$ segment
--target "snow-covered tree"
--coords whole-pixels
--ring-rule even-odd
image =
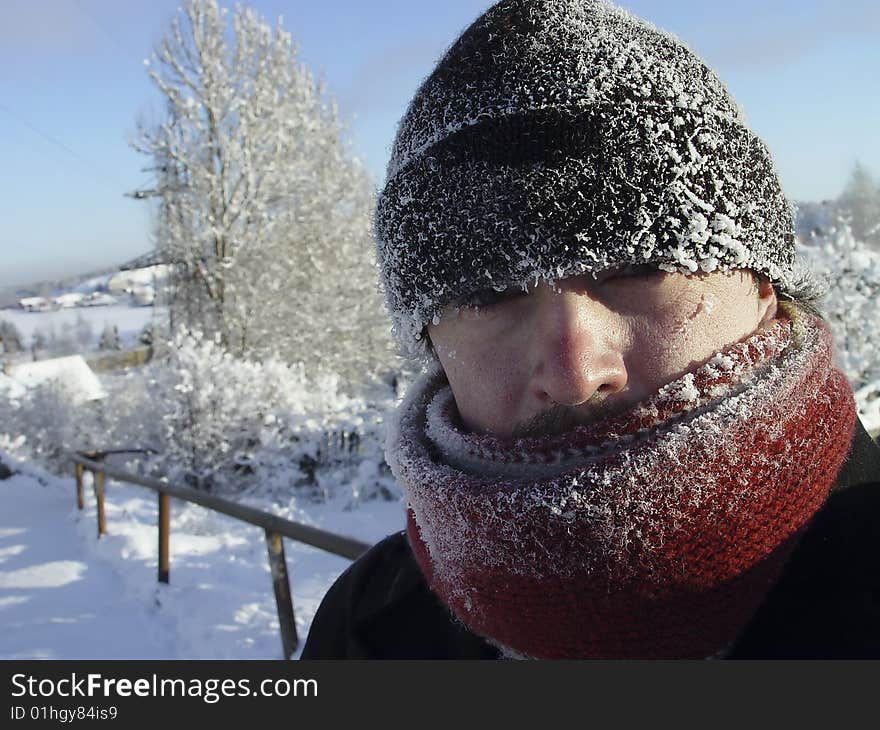
[[[118,350],[122,349],[117,326],[107,323],[104,327],[99,342],[99,349],[104,350]]]
[[[66,356],[76,354],[79,349],[75,338],[74,325],[68,321],[63,321],[56,331],[55,327],[51,329],[52,337],[49,348],[53,355],[57,357]]]
[[[368,176],[345,142],[335,103],[297,58],[296,46],[279,21],[275,29],[261,20],[253,10],[238,6],[229,20],[215,0],[187,0],[146,63],[165,104],[165,121],[152,127],[142,123],[135,147],[152,158],[156,188],[139,194],[157,198],[157,244],[165,250],[173,268],[167,293],[172,325],[219,336],[222,346],[237,356],[266,357],[273,355],[361,378],[390,362],[390,337],[377,290],[370,229],[373,190]]]
[[[92,348],[94,341],[94,333],[91,324],[83,317],[81,313],[77,313],[76,320],[74,326],[76,340],[81,351],[86,351]]]
[[[853,387],[860,416],[868,429],[875,432],[880,430],[880,344],[873,333],[880,316],[880,254],[855,238],[847,221],[839,219],[832,223],[823,235],[800,241],[799,253],[829,289],[821,308],[835,338],[837,360]]]
[[[142,329],[138,336],[138,341],[140,344],[148,347],[153,345],[155,338],[155,328],[152,322],[147,322]]]
[[[4,320],[0,320],[0,352],[4,352],[8,354],[20,352],[24,349],[22,335],[14,323]]]
[[[37,360],[39,353],[44,355],[49,346],[50,337],[40,328],[35,328],[32,333],[31,338],[31,343],[30,347],[33,359]]]
[[[813,239],[823,239],[827,233],[838,224],[839,213],[837,207],[837,200],[826,200],[819,202],[807,202],[799,201],[795,203],[797,212],[795,224],[796,235],[799,240],[809,245]]]
[[[876,183],[867,169],[858,162],[854,167],[844,190],[837,202],[838,211],[849,223],[854,239],[880,250],[880,186]]]

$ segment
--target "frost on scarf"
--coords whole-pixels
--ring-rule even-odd
[[[717,76],[680,41],[622,10],[599,0],[509,0],[496,4],[461,35],[420,88],[400,124],[376,212],[375,232],[383,285],[399,339],[414,354],[421,352],[420,333],[446,303],[478,289],[554,280],[631,263],[651,263],[669,271],[691,273],[744,268],[762,272],[785,289],[804,274],[794,271],[792,215],[766,147],[748,128],[739,109]]]
[[[722,351],[700,368],[669,384],[627,414],[558,435],[505,442],[486,435],[465,433],[456,426],[454,403],[442,372],[435,369],[414,386],[401,407],[399,424],[389,435],[387,458],[409,501],[416,554],[422,544],[429,583],[465,623],[517,651],[534,652],[490,631],[499,613],[522,617],[508,620],[512,636],[537,631],[555,615],[554,603],[601,614],[605,605],[638,605],[634,615],[649,616],[656,607],[662,625],[667,605],[685,595],[690,609],[715,600],[744,576],[756,575],[766,559],[785,546],[823,503],[848,447],[854,421],[851,390],[831,362],[830,333],[817,319],[778,320],[772,327]],[[732,608],[731,627],[748,618],[772,580],[760,575],[747,607]],[[546,596],[550,605],[510,608],[531,590]],[[669,652],[687,609],[670,618]],[[704,657],[723,647],[706,645]]]

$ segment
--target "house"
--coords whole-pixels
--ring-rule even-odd
[[[110,276],[107,282],[107,291],[113,294],[133,293],[138,287],[151,286],[162,283],[167,279],[169,267],[163,263],[145,268],[121,271]]]
[[[54,309],[52,302],[44,297],[37,296],[33,297],[27,297],[19,300],[19,306],[26,311],[38,312],[47,311]]]
[[[139,306],[149,306],[154,304],[155,298],[155,291],[153,287],[148,285],[137,285],[131,291],[131,297],[133,303]]]
[[[64,309],[77,307],[83,302],[84,296],[82,293],[76,292],[70,292],[54,297],[54,304],[58,307]]]
[[[98,378],[81,355],[64,357],[9,365],[6,375],[25,389],[52,382],[60,384],[70,395],[74,403],[77,404],[105,398],[107,395]]]
[[[101,292],[93,292],[93,293],[86,295],[82,301],[82,306],[103,306],[116,304],[118,300],[112,295]]]

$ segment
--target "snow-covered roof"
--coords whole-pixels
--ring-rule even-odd
[[[69,293],[62,294],[54,298],[55,303],[62,306],[67,305],[74,305],[80,303],[83,299],[84,295],[79,292],[71,292]]]
[[[71,395],[75,404],[103,398],[107,395],[96,375],[80,355],[72,356],[11,365],[9,376],[27,389],[52,381],[60,382]]]
[[[131,260],[120,266],[118,270],[123,271],[133,269],[139,269],[154,266],[158,264],[167,264],[170,255],[165,251],[159,250],[153,250]]]
[[[21,397],[25,392],[25,387],[20,383],[11,377],[0,371],[0,395],[13,400]]]
[[[86,306],[108,305],[117,304],[117,298],[109,294],[99,292],[95,292],[85,297],[82,303]]]
[[[157,265],[139,269],[122,271],[115,274],[110,277],[107,282],[107,288],[111,291],[119,291],[130,290],[137,286],[144,286],[153,284],[154,280],[162,280],[167,277],[169,267],[166,265]]]

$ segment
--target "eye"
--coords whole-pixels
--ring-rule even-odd
[[[619,281],[624,282],[628,280],[650,279],[655,277],[659,277],[663,272],[655,266],[644,264],[631,264],[620,268],[607,271],[605,276],[601,277],[601,282],[615,282]]]
[[[526,294],[521,288],[515,287],[508,287],[500,291],[492,288],[481,289],[461,297],[456,301],[456,305],[460,307],[477,310],[480,309],[489,309],[504,302],[517,298]]]

